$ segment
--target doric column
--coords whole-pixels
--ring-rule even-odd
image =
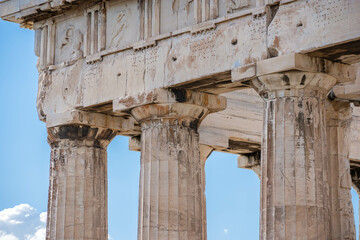
[[[326,101],[327,117],[327,133],[330,157],[329,155],[329,176],[331,209],[331,239],[335,240],[342,239],[356,239],[353,207],[351,199],[351,185],[350,162],[348,158],[349,150],[349,135],[351,119],[351,110],[350,103],[346,102],[332,102]]]
[[[191,239],[205,240],[203,233],[203,216],[202,212],[204,195],[202,188],[202,166],[199,153],[199,140],[197,129],[198,121],[208,112],[204,107],[184,104],[170,105],[161,105],[153,104],[132,109],[132,114],[141,124],[142,131],[141,142],[141,163],[139,209],[139,225],[138,240]]]
[[[106,148],[109,143],[116,135],[115,131],[108,129],[97,128],[81,125],[66,125],[62,126],[48,128],[48,141],[51,147],[50,178],[46,239],[52,240],[59,239],[88,239],[99,240],[108,238],[107,213],[107,155]]]
[[[150,103],[132,108],[131,114],[141,125],[141,161],[139,207],[138,240],[174,240],[178,239],[189,240],[206,240],[205,212],[204,169],[204,160],[202,163],[200,155],[198,127],[201,121],[208,113],[224,109],[226,99],[212,95],[182,90],[169,91],[165,90],[158,90],[145,96],[141,96],[141,99],[155,98]]]
[[[201,166],[201,197],[202,205],[201,209],[202,217],[201,221],[202,225],[203,239],[206,240],[207,238],[206,225],[207,227],[206,210],[206,204],[205,187],[206,183],[205,172],[205,164],[208,157],[209,157],[213,150],[213,148],[209,146],[205,145],[199,145],[200,158]],[[129,139],[129,149],[133,151],[141,151],[141,142],[138,137],[134,137]],[[141,191],[143,190],[142,188]]]
[[[324,102],[328,91],[336,83],[336,79],[326,74],[300,71],[290,71],[263,75],[253,82],[256,88],[265,101],[264,108],[264,124],[263,133],[261,169],[261,232],[260,239],[329,239],[330,226],[329,207],[328,166],[328,155],[325,112]]]
[[[134,120],[77,110],[72,110],[65,112],[59,113],[46,116],[46,123],[48,131],[48,141],[51,147],[50,177],[46,239],[48,240],[63,239],[94,239],[98,240],[107,239],[108,235],[107,218],[107,154],[106,149],[111,140],[119,133],[123,134],[130,133],[134,127]]]

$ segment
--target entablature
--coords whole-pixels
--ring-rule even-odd
[[[173,23],[183,25],[185,24],[181,20],[185,17],[189,23],[200,23],[212,19],[239,11],[244,9],[275,4],[285,4],[297,0],[219,0],[176,0],[172,1],[156,0],[143,0],[139,1],[131,1],[138,4],[140,10],[139,14],[143,15],[146,20],[141,22],[144,38],[160,33],[160,21],[166,18],[169,20],[177,20]],[[104,3],[108,3],[112,4],[123,0],[44,0],[0,0],[0,17],[8,21],[15,22],[31,28],[33,23],[38,21],[62,14],[66,11],[76,8],[81,8],[83,4]],[[174,16],[169,13],[164,14],[168,9],[172,11]],[[166,27],[162,26],[162,31],[167,30]]]
[[[233,93],[250,88],[251,80],[259,76],[289,70],[305,71],[325,73],[337,79],[338,84],[333,90],[338,99],[353,100],[360,100],[357,88],[359,81],[347,86],[354,78],[350,65],[360,61],[360,29],[355,26],[360,25],[360,2],[356,0],[219,0],[116,0],[100,1],[62,0],[7,0],[0,2],[0,17],[6,20],[20,23],[35,30],[35,52],[39,59],[39,84],[38,109],[40,118],[45,121],[49,116],[76,111],[94,112],[115,117],[129,117],[122,112],[114,111],[114,100],[136,95],[161,88],[169,89],[178,88],[214,94],[229,96]],[[245,109],[236,106],[236,100],[229,99],[233,102],[223,114],[217,113],[205,120],[199,130],[202,135],[217,135],[221,141],[217,149],[235,151],[237,147],[246,142],[255,150],[259,148],[261,121],[261,101],[244,106],[251,108],[255,121],[235,112]],[[235,133],[232,128],[240,118],[245,124],[252,124],[252,129],[242,129],[240,133]],[[231,126],[221,126],[223,119],[232,119]],[[203,137],[204,144],[210,138]]]

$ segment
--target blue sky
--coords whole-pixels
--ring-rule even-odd
[[[0,240],[35,240],[44,239],[45,216],[47,208],[47,199],[50,149],[48,145],[45,124],[38,120],[36,108],[37,83],[38,77],[36,66],[36,58],[33,51],[34,41],[34,35],[33,31],[22,29],[16,24],[0,21],[0,124],[2,128],[0,136]],[[260,182],[256,175],[250,170],[237,169],[236,155],[214,152],[206,162],[206,186],[208,230],[208,240],[258,239],[259,217]],[[128,151],[128,138],[119,136],[113,140],[108,149],[108,174],[109,182],[108,186],[109,202],[109,234],[113,240],[127,240],[136,239],[137,229],[138,188],[140,153]],[[353,200],[356,220],[358,224],[358,200]],[[353,193],[353,198],[358,197]]]

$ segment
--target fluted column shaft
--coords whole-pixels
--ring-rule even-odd
[[[327,92],[335,83],[335,79],[324,74],[293,71],[279,74],[265,75],[254,81],[254,85],[265,101],[264,108],[264,120],[261,169],[261,208],[260,239],[268,240],[273,239],[329,239],[330,226],[329,209],[328,164],[328,155],[324,101]]]
[[[206,240],[206,227],[204,223],[205,199],[203,170],[204,166],[200,159],[199,146],[199,136],[197,131],[198,123],[207,113],[207,109],[194,105],[175,103],[176,104],[165,105],[154,104],[136,108],[132,110],[132,114],[141,124],[142,133],[141,138],[141,161],[139,209],[138,240]]]
[[[106,148],[111,139],[117,134],[113,131],[108,129],[93,128],[86,126],[68,125],[48,129],[48,140],[51,147],[50,178],[47,218],[47,224],[46,239],[52,240],[59,239],[88,239],[99,240],[108,238],[107,211],[107,155]]]
[[[330,169],[329,174],[330,189],[331,209],[331,239],[335,240],[346,239],[356,240],[356,233],[355,228],[353,207],[351,199],[351,186],[350,163],[348,158],[349,148],[349,136],[351,116],[351,110],[350,103],[336,102],[327,102],[327,131],[330,157],[329,158]]]

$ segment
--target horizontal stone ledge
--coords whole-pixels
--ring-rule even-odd
[[[360,86],[357,84],[352,84],[348,86],[340,85],[334,86],[332,90],[332,99],[333,97],[335,101],[343,101],[360,102]]]
[[[91,126],[92,127],[96,127],[110,129],[117,131],[121,134],[125,134],[128,132],[133,132],[135,128],[135,122],[133,118],[126,119],[122,117],[117,117],[109,115],[99,113],[95,113],[78,110],[69,111],[55,114],[47,115],[46,120],[46,124],[47,128],[56,127],[64,125],[70,125],[70,124]]]
[[[349,101],[360,102],[360,63],[356,63],[358,64],[354,64],[354,66],[357,70],[357,78],[354,84],[345,84],[337,85],[332,89],[334,100],[341,101],[345,101],[343,100]]]
[[[158,88],[150,91],[137,94],[137,95],[116,99],[113,102],[113,112],[127,112],[136,107],[142,106],[150,104],[160,104],[183,103],[197,105],[204,107],[208,109],[210,113],[220,111],[226,109],[226,98],[221,96],[199,92],[192,91],[183,89],[162,89]]]
[[[41,0],[35,1],[13,0],[6,0],[0,2],[0,17],[3,18],[10,15],[15,15],[16,19],[21,19],[21,20],[30,16],[45,14],[48,14],[49,17],[53,15],[56,12],[61,12],[65,8],[69,8],[69,5],[73,4],[74,5],[81,2],[86,2],[86,0],[68,0],[64,1],[54,0]]]
[[[289,71],[300,71],[316,73],[324,73],[337,79],[337,83],[354,83],[356,78],[356,72],[354,67],[350,65],[334,62],[325,59],[307,56],[308,55],[297,53],[292,53],[290,54],[263,60],[261,60],[253,64],[238,67],[233,69],[231,73],[233,82],[244,81],[258,77],[271,74],[277,73],[281,73]]]

